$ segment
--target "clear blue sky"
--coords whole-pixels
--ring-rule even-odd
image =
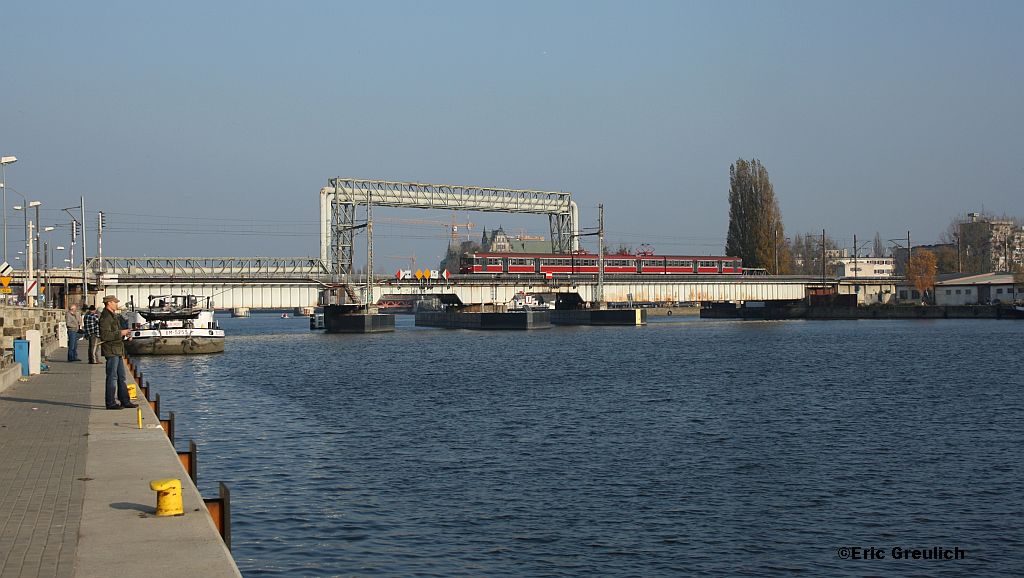
[[[762,159],[771,174],[788,233],[826,230],[840,240],[899,237],[911,229],[915,242],[933,242],[956,214],[979,209],[1024,217],[1022,134],[1024,2],[324,2],[7,2],[0,12],[0,153],[20,157],[7,171],[8,186],[45,202],[43,221],[67,221],[58,210],[86,197],[87,209],[108,211],[108,256],[316,255],[318,190],[333,176],[572,191],[587,225],[594,224],[598,202],[605,203],[610,243],[651,243],[660,253],[720,253],[727,225],[728,166],[739,157]],[[443,250],[443,228],[380,225],[379,253],[432,259]],[[465,216],[480,226],[519,228],[547,235],[547,219],[474,214]],[[377,216],[447,220],[451,215],[381,209]],[[9,213],[9,241],[20,245],[22,214]]]

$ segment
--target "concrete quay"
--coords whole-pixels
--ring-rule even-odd
[[[0,577],[33,576],[115,577],[242,576],[206,509],[205,504],[140,389],[138,403],[143,415],[143,429],[138,428],[136,409],[106,410],[104,403],[104,366],[78,362],[67,362],[65,349],[54,349],[47,362],[50,371],[5,385],[0,381]],[[165,478],[181,479],[185,515],[172,517],[155,517],[156,493],[150,490],[149,481]]]

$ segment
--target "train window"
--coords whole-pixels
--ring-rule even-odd
[[[499,258],[488,258],[487,260],[487,264],[490,265],[501,265],[501,259]]]

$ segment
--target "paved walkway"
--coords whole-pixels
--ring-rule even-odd
[[[15,383],[0,394],[0,574],[3,578],[19,576],[72,576],[84,495],[89,413],[91,409],[107,410],[90,404],[91,384],[94,379],[102,381],[102,366],[79,362],[51,361],[49,372],[31,377],[30,381]],[[53,356],[59,360],[66,359],[66,350],[60,349]]]
[[[85,361],[68,364],[64,348],[52,353],[49,372],[15,383],[0,393],[0,578],[31,576],[117,577],[122,576],[156,578],[167,576],[240,576],[233,559],[221,540],[199,494],[185,472],[150,407],[142,401],[144,428],[138,429],[136,410],[105,410],[103,394],[103,365],[90,365]],[[150,480],[172,477],[182,479],[185,516],[155,518],[155,494],[147,487]]]

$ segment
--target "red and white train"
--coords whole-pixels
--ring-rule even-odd
[[[531,274],[598,274],[598,255],[585,253],[561,254],[480,253],[464,255],[460,263],[460,274],[493,274],[508,273]],[[665,256],[650,254],[632,255],[628,254],[606,255],[604,262],[604,272],[612,274],[682,274],[743,275],[742,259],[738,257],[706,256]]]

